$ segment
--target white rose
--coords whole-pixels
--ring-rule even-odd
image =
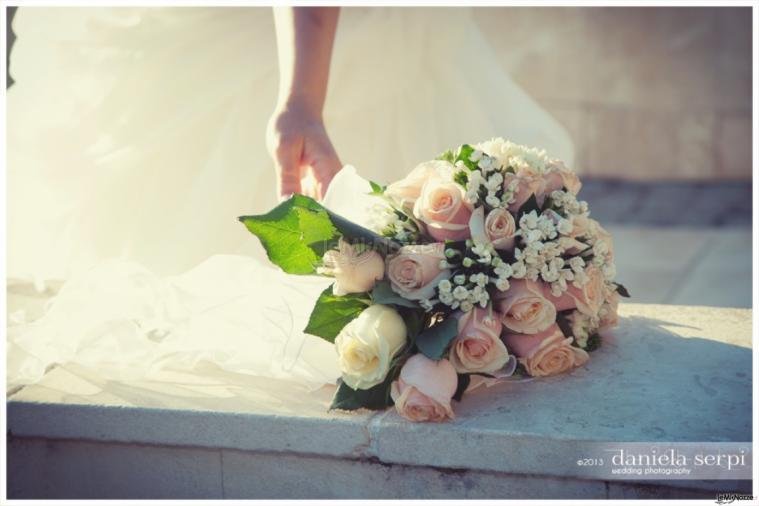
[[[385,263],[381,255],[373,250],[367,250],[358,254],[352,245],[341,238],[339,242],[338,250],[330,250],[323,255],[323,266],[318,273],[335,276],[335,283],[333,289],[333,293],[338,296],[353,293],[367,292],[374,288],[377,280],[381,280],[384,276]]]
[[[401,316],[392,307],[376,304],[369,307],[344,327],[335,339],[343,380],[352,389],[368,389],[382,382],[388,373],[393,356],[406,344],[406,325]]]

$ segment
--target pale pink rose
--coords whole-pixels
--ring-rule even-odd
[[[420,194],[425,183],[432,178],[437,178],[444,181],[452,181],[454,170],[453,165],[446,161],[436,160],[421,163],[416,167],[404,178],[389,185],[385,191],[385,195],[391,199],[400,207],[409,214],[413,211],[414,205]]]
[[[451,400],[457,389],[458,379],[456,371],[449,361],[445,359],[434,361],[421,354],[416,354],[409,358],[403,366],[398,380],[391,384],[391,396],[399,415],[413,422],[442,422],[455,417],[451,405]]]
[[[608,247],[608,252],[609,258],[613,258],[614,250],[613,240],[611,234],[607,230],[603,228],[599,222],[593,219],[589,219],[589,230],[590,234],[598,239],[603,241]]]
[[[375,285],[377,280],[381,280],[384,276],[385,263],[381,255],[373,250],[367,250],[358,254],[352,245],[341,238],[338,244],[338,249],[326,252],[323,257],[323,267],[319,269],[320,273],[335,276],[335,283],[333,287],[333,293],[338,296],[353,293],[359,293],[371,290]]]
[[[503,325],[512,332],[523,334],[535,334],[543,331],[556,321],[556,308],[544,294],[544,284],[524,279],[516,279],[511,281],[510,288],[504,292],[500,292],[495,296],[494,307],[501,315]]]
[[[572,215],[571,221],[572,225],[572,231],[567,235],[573,238],[584,237],[588,237],[591,229],[591,219],[584,215]]]
[[[544,293],[547,298],[552,301],[557,311],[576,308],[582,313],[588,316],[596,316],[605,299],[606,291],[603,273],[598,267],[591,266],[584,270],[589,279],[581,288],[577,288],[574,284],[568,283],[567,290],[559,297],[554,296],[551,292],[550,286],[546,285],[544,288]]]
[[[569,236],[559,236],[558,241],[559,247],[569,255],[576,255],[588,249],[589,245],[576,239],[576,238]]]
[[[531,376],[548,376],[562,373],[576,367],[584,365],[590,359],[587,352],[571,345],[572,337],[566,338],[555,323],[543,332],[532,335],[508,334],[504,336],[504,342],[515,354]]]
[[[473,206],[464,199],[465,194],[463,186],[451,181],[447,182],[436,178],[427,181],[423,186],[420,197],[415,202],[413,213],[416,218],[424,224],[428,234],[438,241],[451,240],[455,241],[469,238],[470,234],[468,225]]]
[[[543,190],[545,183],[543,179],[540,175],[523,175],[507,173],[504,176],[504,181],[503,186],[505,190],[509,189],[513,181],[517,181],[517,185],[513,194],[514,200],[509,206],[508,210],[513,213],[517,213],[523,204],[534,194],[535,194],[540,206],[543,202]]]
[[[618,314],[619,294],[612,288],[607,287],[606,302],[603,304],[599,313],[600,319],[600,326],[599,330],[607,329],[616,326],[618,323]]]
[[[484,208],[478,207],[472,213],[469,223],[471,238],[478,243],[491,243],[494,248],[502,250],[511,250],[514,245],[516,229],[515,221],[511,213],[505,209],[497,208],[490,211],[486,218],[484,215]]]
[[[547,168],[547,172],[544,174],[545,184],[543,191],[547,196],[554,191],[561,190],[566,187],[566,190],[574,195],[578,194],[581,188],[581,183],[577,175],[571,170],[564,165],[564,163],[558,160],[554,160]]]
[[[477,307],[465,313],[457,312],[458,322],[458,336],[453,340],[449,354],[450,361],[458,373],[483,372],[493,372],[502,368],[510,358],[508,352],[500,337],[502,326],[499,314],[495,312],[491,315],[489,310]]]
[[[393,291],[405,298],[411,300],[431,299],[434,295],[438,282],[451,276],[451,271],[440,267],[441,261],[446,260],[444,253],[445,247],[443,243],[409,245],[401,247],[398,253],[388,258],[387,267],[387,274]]]

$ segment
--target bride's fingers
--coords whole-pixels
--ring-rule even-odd
[[[278,193],[280,200],[284,200],[290,197],[294,193],[301,193],[300,154],[298,147],[291,144],[289,145],[280,145],[277,149],[275,155],[278,177],[277,186],[278,184]]]
[[[321,155],[317,157],[311,162],[311,166],[316,184],[317,199],[321,200],[324,196],[331,181],[337,172],[342,168],[342,164],[333,148],[330,145]]]

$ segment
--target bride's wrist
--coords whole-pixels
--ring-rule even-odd
[[[306,94],[291,93],[278,101],[277,110],[281,113],[294,113],[321,122],[322,120],[323,101],[319,101],[310,95]]]

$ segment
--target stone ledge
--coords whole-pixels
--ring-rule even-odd
[[[102,443],[131,443],[177,447],[199,447],[250,452],[291,453],[331,459],[373,459],[384,464],[464,470],[509,475],[531,475],[588,481],[584,469],[575,465],[586,443],[609,441],[751,441],[751,314],[750,310],[628,304],[621,307],[622,324],[593,355],[587,367],[561,377],[501,385],[471,393],[455,406],[458,419],[448,424],[410,424],[392,412],[348,414],[327,412],[331,391],[329,387],[310,393],[295,385],[209,369],[193,373],[166,373],[162,379],[148,382],[108,382],[69,365],[52,370],[40,384],[27,387],[10,397],[8,404],[8,428],[14,438],[41,438],[51,440],[84,440]],[[725,491],[723,482],[668,481],[673,487]],[[633,481],[626,490],[622,481],[613,483],[621,493],[646,486]]]

